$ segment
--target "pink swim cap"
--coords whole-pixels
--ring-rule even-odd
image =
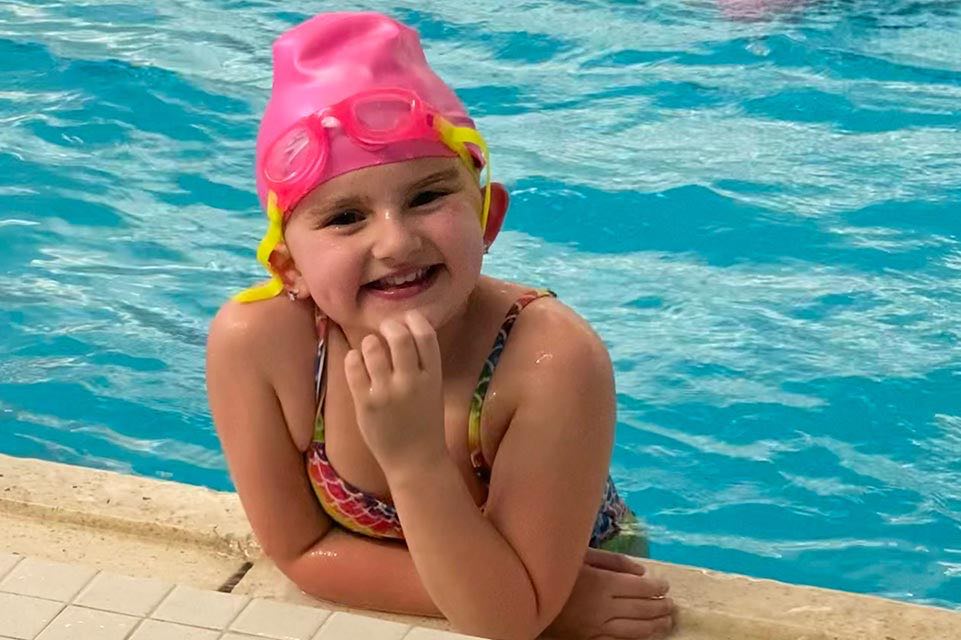
[[[375,88],[393,87],[411,90],[455,125],[475,127],[455,93],[429,68],[416,31],[384,15],[371,12],[337,12],[321,14],[287,31],[273,45],[274,74],[272,92],[260,125],[256,148],[256,184],[261,204],[266,210],[268,189],[264,177],[266,155],[272,144],[301,119],[363,91]],[[330,151],[323,173],[299,197],[330,179],[357,169],[425,157],[457,157],[456,153],[439,140],[421,139],[398,141],[376,150],[366,149],[356,144],[338,128],[328,129],[330,136]],[[286,217],[298,202],[280,202]]]

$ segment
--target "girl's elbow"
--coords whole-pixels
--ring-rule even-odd
[[[536,640],[548,625],[541,624],[535,620],[529,621],[521,621],[516,620],[496,621],[491,620],[484,624],[472,625],[476,628],[463,628],[453,622],[452,625],[457,632],[493,640]]]
[[[306,553],[295,557],[288,557],[282,560],[273,560],[276,566],[300,591],[312,597],[329,601],[339,601],[341,593],[338,593],[336,576],[324,571],[325,567],[322,563],[315,563]]]
[[[470,618],[453,615],[446,616],[454,629],[460,633],[495,640],[535,640],[549,625],[553,618],[547,619],[537,611],[535,606],[520,610],[515,606],[499,611],[476,612]]]
[[[324,599],[330,599],[331,594],[326,592],[337,582],[333,578],[334,568],[328,566],[328,562],[323,561],[323,555],[316,552],[318,546],[323,541],[324,535],[317,540],[302,549],[295,549],[288,546],[280,545],[274,548],[264,546],[264,554],[272,561],[279,571],[304,592],[314,597]]]

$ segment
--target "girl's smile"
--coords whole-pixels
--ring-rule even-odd
[[[415,296],[429,288],[434,282],[442,267],[439,263],[423,267],[408,267],[399,269],[385,277],[378,279],[364,285],[365,290],[372,295],[388,299],[399,300]]]

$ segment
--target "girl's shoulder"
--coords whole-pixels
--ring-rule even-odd
[[[511,334],[511,343],[516,347],[518,343],[538,343],[559,341],[573,341],[575,345],[603,347],[603,342],[587,321],[555,294],[546,289],[508,281],[486,278],[486,288],[491,294],[487,297],[491,304],[502,309],[522,300],[527,301],[532,293],[548,293],[528,302],[517,315],[515,326]]]
[[[284,297],[279,297],[247,304],[231,300],[223,304],[209,326],[207,346],[208,354],[215,351],[229,358],[257,368],[269,377],[283,369],[283,363],[303,359],[304,350],[316,345],[316,336],[313,311],[309,304],[293,303]]]
[[[609,353],[603,341],[586,320],[559,297],[544,296],[531,301],[517,314],[501,359],[503,370],[516,380],[520,388],[537,391],[545,383],[556,377],[608,375],[612,369]],[[526,297],[529,293],[543,289],[502,281],[494,281],[493,290],[502,292],[503,298],[498,303],[502,308]]]

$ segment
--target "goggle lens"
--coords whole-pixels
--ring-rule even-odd
[[[315,136],[308,128],[301,126],[290,131],[274,144],[273,150],[268,157],[264,169],[266,178],[276,184],[284,184],[295,180],[306,174],[319,159],[323,148]]]
[[[358,139],[369,144],[385,144],[402,138],[412,129],[414,122],[414,107],[411,102],[395,97],[384,96],[380,97],[374,97],[357,102],[353,106],[353,122],[355,127],[352,132]]]

